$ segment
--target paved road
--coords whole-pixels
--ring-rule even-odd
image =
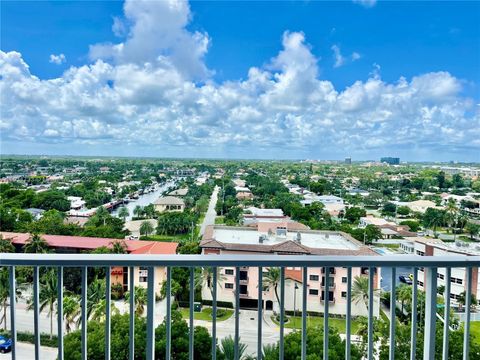
[[[34,345],[29,343],[17,342],[17,354],[16,359],[21,360],[30,360],[35,358],[34,351]],[[43,360],[55,360],[57,357],[57,348],[44,347],[42,346],[40,350],[40,358]],[[11,360],[11,353],[6,354],[0,354],[0,360]]]
[[[216,224],[215,223],[216,213],[215,209],[218,197],[219,187],[215,186],[211,196],[209,206],[204,219],[201,225],[200,231],[200,235],[204,236],[203,235],[207,226]]]

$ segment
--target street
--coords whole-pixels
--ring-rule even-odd
[[[218,197],[219,187],[215,186],[211,196],[209,206],[204,219],[201,225],[200,231],[200,235],[203,236],[204,233],[207,226],[216,224],[215,223],[216,213],[215,209]]]

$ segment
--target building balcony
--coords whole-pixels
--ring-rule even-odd
[[[373,332],[374,316],[374,302],[377,277],[373,269],[390,268],[392,283],[396,280],[396,267],[412,267],[414,276],[413,283],[417,284],[418,268],[425,267],[425,294],[424,327],[422,332],[412,331],[411,352],[416,354],[417,336],[423,336],[423,359],[435,359],[435,348],[447,342],[451,325],[448,315],[442,323],[436,321],[437,316],[450,313],[450,286],[446,286],[444,291],[445,303],[443,308],[437,307],[438,288],[437,279],[438,268],[446,268],[446,284],[450,284],[452,268],[466,268],[466,304],[465,304],[463,353],[469,354],[472,291],[473,269],[480,267],[480,256],[413,257],[409,255],[385,256],[319,256],[197,255],[142,255],[46,254],[0,254],[0,266],[8,269],[9,279],[9,305],[7,314],[10,324],[12,344],[12,359],[20,358],[17,354],[17,311],[23,310],[18,306],[16,295],[18,285],[15,276],[17,266],[25,266],[33,268],[32,294],[35,359],[42,359],[42,350],[40,346],[40,323],[46,320],[40,313],[40,268],[55,268],[57,278],[57,312],[53,315],[57,323],[58,345],[58,359],[64,359],[64,318],[63,310],[64,288],[63,283],[64,269],[68,267],[81,268],[81,310],[79,326],[81,342],[79,350],[82,360],[87,360],[87,326],[88,268],[105,268],[106,297],[105,302],[105,359],[115,358],[115,354],[111,354],[110,332],[112,303],[111,298],[111,268],[116,267],[127,267],[129,274],[129,288],[132,294],[126,308],[130,314],[129,341],[129,359],[136,359],[142,354],[135,354],[135,301],[134,279],[137,274],[135,268],[147,267],[146,336],[145,360],[155,359],[155,341],[156,294],[160,289],[155,267],[166,268],[166,293],[165,308],[161,310],[165,317],[166,330],[165,335],[165,359],[172,359],[172,288],[172,269],[176,267],[188,267],[193,280],[196,268],[211,267],[217,268],[230,267],[241,267],[257,268],[260,274],[266,267],[280,267],[279,300],[279,336],[278,340],[279,358],[284,359],[285,306],[287,298],[300,296],[301,301],[296,303],[300,308],[296,308],[302,316],[302,326],[297,330],[302,333],[301,350],[305,360],[307,352],[307,315],[312,305],[318,304],[319,300],[308,297],[308,269],[321,267],[347,267],[347,284],[353,284],[352,268],[368,267],[368,295],[366,300],[368,307],[367,353],[365,358],[374,360],[374,348],[380,345],[375,341]],[[241,299],[264,300],[262,287],[258,286],[255,292],[234,291],[234,322],[231,329],[217,328],[216,316],[219,288],[212,290],[212,320],[209,329],[213,335],[211,351],[216,351],[216,344],[227,335],[233,335],[237,352],[239,346],[240,328],[247,325],[239,320]],[[352,291],[347,288],[345,300],[345,358],[350,358],[352,314]],[[189,300],[190,314],[188,319],[190,360],[194,358],[194,280],[189,282],[190,295]],[[285,280],[285,268],[299,267],[306,268],[294,289],[287,287]],[[261,358],[263,335],[262,301],[258,301],[258,317],[257,358]],[[412,326],[416,329],[418,316],[417,309],[418,291],[416,286],[412,286]],[[328,318],[332,313],[328,305],[335,303],[335,298],[327,302],[321,300],[320,296],[325,325],[328,329]],[[390,348],[394,350],[396,321],[390,321],[389,335]],[[322,331],[323,338],[324,356],[328,353],[328,341],[329,331]],[[443,341],[438,339],[436,335],[439,325],[444,329]],[[235,288],[240,289],[240,272],[235,272]],[[396,318],[393,306],[390,310],[390,318]],[[395,301],[395,290],[390,294],[393,304]],[[395,358],[395,354],[390,353],[390,358]],[[287,289],[294,292],[286,294]]]

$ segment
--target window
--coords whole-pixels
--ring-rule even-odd
[[[309,295],[318,295],[319,293],[318,289],[309,289]]]
[[[416,250],[416,254],[421,256],[425,256],[425,252],[418,250]]]
[[[225,283],[225,289],[232,289],[234,288],[233,283]]]
[[[329,277],[328,279],[329,285],[330,287],[334,286],[334,277]],[[326,282],[325,277],[322,277],[322,281],[321,284],[322,286],[326,286],[325,284]]]
[[[451,277],[451,283],[463,284],[463,280],[459,278]]]
[[[422,287],[424,286],[424,283],[421,281],[417,280],[417,284]]]
[[[444,275],[439,273],[438,275],[437,273],[437,278],[444,280],[442,279],[444,279]]]
[[[310,275],[310,280],[313,281],[319,281],[319,275]]]
[[[248,271],[240,271],[240,277],[239,275],[240,280],[248,280]]]
[[[329,301],[333,301],[334,299],[334,293],[330,291],[329,292]],[[322,291],[321,296],[321,300],[324,300],[325,298],[325,292]]]
[[[347,296],[347,292],[343,291],[342,290],[341,295],[342,298],[346,298]]]
[[[147,282],[147,277],[141,276],[139,278],[139,282],[143,283]]]
[[[342,283],[347,283],[347,277],[342,277]]]
[[[225,269],[225,274],[228,275],[234,275],[234,270],[232,269]]]

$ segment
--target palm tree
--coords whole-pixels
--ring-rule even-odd
[[[400,300],[401,306],[401,310],[402,314],[403,314],[405,302],[410,302],[412,294],[411,288],[412,287],[405,284],[400,284],[396,289],[396,297],[399,302]]]
[[[278,287],[280,283],[280,279],[281,275],[280,268],[270,267],[264,275],[263,278],[264,286],[265,286],[269,289],[273,288],[277,301],[278,305],[280,303],[279,298],[278,291]]]
[[[459,296],[457,299],[457,302],[461,305],[460,308],[460,309],[464,307],[466,303],[466,291],[463,291]],[[475,296],[476,295],[472,293],[471,296],[471,304],[469,305],[473,306],[477,305],[477,300]]]
[[[457,206],[455,201],[453,199],[449,199],[449,200],[446,205],[445,213],[446,219],[445,219],[451,229],[456,223],[459,210]],[[454,239],[455,241],[456,233],[455,228],[453,228]]]
[[[147,236],[152,233],[153,233],[154,229],[154,228],[150,221],[143,221],[140,226],[140,234]]]
[[[204,267],[206,268],[202,268],[202,272],[201,273],[197,273],[196,272],[194,281],[195,283],[195,288],[200,289],[198,288],[202,288],[205,284],[209,289],[212,297],[213,299],[213,268],[209,267]],[[221,270],[219,273],[220,268],[217,268],[217,286],[221,286],[221,285],[225,280],[225,276],[221,274]]]
[[[103,224],[104,226],[106,225],[106,221],[110,216],[110,215],[107,209],[103,206],[100,206],[96,208],[95,215]]]
[[[104,321],[106,317],[106,298],[102,299],[92,307],[91,320],[95,321],[100,322]],[[114,315],[119,314],[119,310],[112,302],[111,307],[111,313],[116,314]]]
[[[141,316],[144,314],[146,303],[147,305],[147,289],[142,287],[135,287],[135,291],[134,295],[135,299],[135,313],[137,316]],[[128,302],[130,297],[130,292],[126,292],[125,295],[125,301]]]
[[[79,316],[80,312],[80,298],[74,294],[69,296],[65,296],[63,300],[63,312],[66,330],[67,334],[72,330],[72,326],[75,321],[75,319]]]
[[[143,212],[143,208],[139,205],[135,206],[135,207],[133,211],[133,214],[138,218],[139,216],[140,218]]]
[[[48,314],[50,318],[50,340],[53,336],[53,322],[54,308],[57,301],[57,292],[58,287],[56,271],[52,269],[45,273],[42,277],[40,285],[39,300],[39,308],[40,312],[48,307]],[[32,297],[28,302],[28,310],[32,309],[34,305]]]
[[[352,299],[357,305],[362,300],[365,304],[368,311],[369,289],[369,278],[364,276],[356,276],[352,285]],[[377,290],[379,289],[374,289],[374,294],[379,291]]]
[[[473,223],[470,222],[466,224],[467,231],[470,235],[471,240],[473,241],[475,236],[479,234],[480,232],[480,225]]]
[[[117,254],[126,254],[127,252],[127,246],[125,242],[120,240],[116,241],[114,241],[110,243],[111,246],[110,253]]]
[[[230,334],[229,336],[222,339],[219,351],[225,360],[234,360],[235,358],[235,342],[232,336]],[[247,348],[245,344],[240,342],[240,338],[239,337],[238,350],[238,358],[240,359],[244,359],[244,354]]]
[[[100,302],[105,298],[106,290],[106,286],[105,281],[95,278],[88,287],[87,296],[87,318],[91,318],[92,314]]]
[[[126,219],[130,214],[129,213],[129,210],[124,206],[122,206],[119,210],[118,216],[123,219],[124,223]]]
[[[29,238],[23,247],[25,253],[46,253],[50,252],[49,246],[47,242],[38,234],[35,233]]]

